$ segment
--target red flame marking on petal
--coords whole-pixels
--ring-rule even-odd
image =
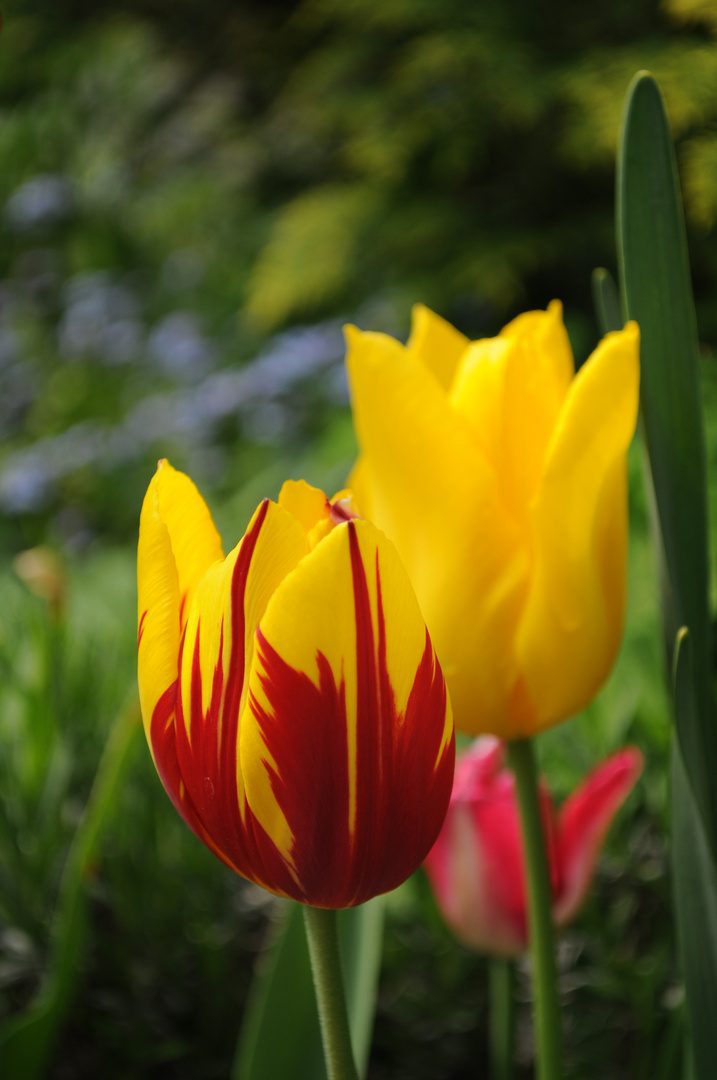
[[[137,646],[138,652],[140,646],[144,630],[144,625],[147,614],[147,610],[143,611],[143,612],[139,621],[137,642]]]
[[[225,674],[224,627],[221,632],[219,655],[213,674],[210,698],[206,713],[202,707],[203,696],[200,657],[201,618],[194,641],[188,701],[183,699],[178,680],[165,694],[155,710],[151,730],[152,745],[162,781],[178,811],[203,842],[232,869],[281,893],[291,880],[289,871],[274,845],[248,808],[242,820],[237,780],[237,745],[241,696],[244,681],[245,627],[244,599],[250,566],[269,507],[268,499],[262,505],[251,529],[245,536],[233,570],[231,589],[231,653]],[[186,642],[183,635],[178,664],[180,672]],[[187,710],[189,717],[189,736],[185,716]]]
[[[337,686],[327,658],[317,651],[318,687],[306,673],[291,668],[259,632],[256,637],[265,673],[261,681],[270,707],[267,711],[252,697],[250,703],[277,769],[272,774],[272,789],[294,837],[292,854],[300,884],[286,890],[294,899],[325,907],[350,907],[397,886],[421,863],[438,834],[449,799],[453,778],[454,738],[441,750],[447,705],[444,681],[428,636],[404,715],[398,714],[387,664],[385,626],[378,558],[376,564],[378,649],[376,645],[367,579],[354,524],[348,523],[356,624],[356,658],[358,682],[356,748],[356,824],[352,834],[349,818],[348,738],[344,680]]]

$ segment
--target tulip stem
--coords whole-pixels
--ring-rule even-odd
[[[552,909],[552,893],[538,793],[537,772],[532,741],[528,739],[519,739],[508,743],[509,763],[515,773],[524,844],[528,889],[529,924],[536,1037],[537,1080],[562,1080],[562,1035],[560,1010],[558,996]]]
[[[304,906],[304,917],[321,1028],[323,1046],[329,1080],[359,1080],[353,1056],[339,949],[336,911]]]
[[[511,960],[494,958],[489,963],[489,1040],[490,1048],[491,1080],[513,1080],[514,1072],[514,1021],[515,1017],[514,998],[514,972]]]

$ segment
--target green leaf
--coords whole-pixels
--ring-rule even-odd
[[[100,762],[84,815],[73,840],[62,877],[52,932],[52,944],[47,978],[36,999],[22,1015],[10,1018],[0,1029],[0,1066],[3,1076],[34,1080],[43,1075],[61,1025],[71,1005],[79,970],[86,929],[85,882],[99,837],[113,805],[118,784],[129,757],[129,753],[139,728],[139,705],[135,692],[115,722]]]
[[[641,333],[641,398],[643,429],[650,465],[659,530],[658,545],[664,558],[663,609],[667,640],[672,643],[679,627],[689,625],[692,638],[695,710],[677,715],[677,730],[683,759],[713,853],[717,853],[717,735],[711,697],[711,627],[709,618],[705,448],[698,376],[698,345],[683,214],[672,139],[659,87],[650,73],[637,74],[628,92],[618,164],[618,243],[624,307],[629,318],[638,321]]]
[[[232,1074],[233,1080],[327,1080],[309,956],[300,904],[287,902],[271,944],[261,959],[241,1029]],[[368,1063],[383,942],[384,898],[379,897],[366,904],[339,912],[339,935],[353,1048],[359,1075],[365,1075]]]
[[[700,1078],[717,1078],[717,1040],[714,1035],[717,997],[717,872],[702,822],[686,772],[679,744],[676,739],[673,745],[672,776],[672,853],[675,900],[680,950],[687,987],[691,1041],[696,1076]],[[684,627],[677,635],[674,689],[677,716],[688,722],[696,722],[691,642],[687,631]]]
[[[611,274],[605,268],[599,267],[593,271],[591,280],[593,304],[600,333],[602,337],[609,332],[622,329],[625,321],[622,314],[620,299],[617,287]]]

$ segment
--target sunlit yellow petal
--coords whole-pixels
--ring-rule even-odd
[[[156,477],[155,496],[158,515],[167,528],[177,569],[180,598],[181,626],[185,625],[188,611],[196,585],[209,567],[224,556],[221,541],[205,502],[189,477],[173,468],[167,460],[159,461]]]
[[[451,390],[451,401],[455,409],[470,422],[479,445],[494,466],[504,498],[512,513],[523,525],[527,525],[527,510],[542,476],[546,452],[569,386],[573,365],[558,304],[547,312],[531,312],[518,317],[498,337],[474,342],[464,354]]]
[[[430,370],[445,390],[449,388],[461,357],[469,343],[469,339],[455,329],[452,325],[423,305],[417,303],[412,309],[411,332],[407,345],[409,352]]]
[[[573,377],[575,371],[572,350],[562,317],[562,303],[558,300],[552,300],[548,306],[547,311],[531,311],[519,315],[502,329],[500,336],[522,341],[531,349],[538,349],[551,357],[554,365],[556,380],[566,388]]]
[[[363,458],[354,477],[359,508],[365,513],[361,492],[369,487],[370,514],[395,544],[408,571],[449,686],[458,727],[475,732],[486,730],[503,715],[503,702],[515,680],[515,662],[512,641],[525,591],[528,563],[523,530],[508,512],[494,472],[481,452],[469,423],[455,411],[431,374],[396,341],[384,335],[363,333],[349,326],[347,363],[353,398],[354,421]]]
[[[638,405],[639,374],[637,326],[632,322],[623,331],[607,335],[573,381],[547,456],[545,474],[533,510],[535,537],[535,566],[528,599],[517,640],[519,663],[524,676],[524,696],[516,724],[536,730],[579,711],[589,702],[608,672],[616,654],[623,617],[626,531],[625,455],[634,430]]]

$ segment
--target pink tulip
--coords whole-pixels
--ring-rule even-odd
[[[520,821],[513,774],[504,766],[505,745],[493,736],[479,737],[458,760],[449,809],[441,832],[424,864],[444,917],[459,939],[476,950],[504,956],[516,955],[527,947],[526,887]],[[575,916],[587,896],[599,851],[614,817],[642,771],[643,757],[639,750],[629,746],[602,762],[556,812],[548,786],[541,780],[540,797],[551,870],[554,922],[560,928]]]

